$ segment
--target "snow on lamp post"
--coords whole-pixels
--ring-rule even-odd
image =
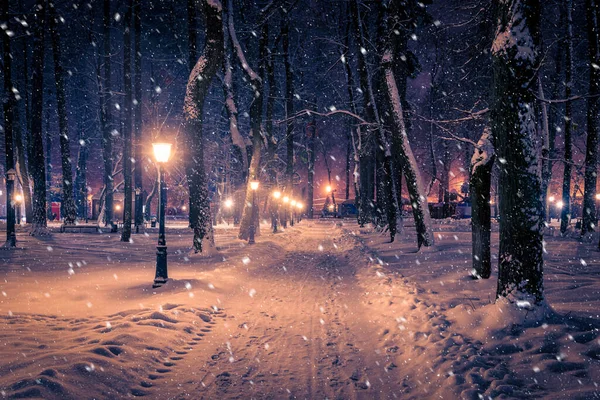
[[[272,223],[273,233],[277,233],[278,229],[278,217],[279,203],[281,196],[281,192],[277,190],[273,192],[273,198],[275,199],[275,203],[276,203],[274,207],[275,209],[272,213]]]
[[[159,214],[159,232],[157,250],[156,273],[153,285],[153,289],[159,287],[166,283],[168,279],[167,258],[167,250],[165,232],[165,211],[167,196],[163,165],[170,159],[172,143],[162,142],[153,143],[153,148],[156,161],[158,165],[159,173],[159,191],[160,191],[158,212]]]
[[[6,183],[7,205],[7,239],[5,245],[2,247],[8,248],[12,248],[16,247],[15,215],[15,201],[13,200],[14,192],[14,184],[16,177],[16,171],[12,168],[6,172]]]
[[[249,235],[248,244],[255,244],[256,219],[257,217],[255,207],[256,209],[256,192],[259,186],[259,181],[250,181],[250,187],[252,191],[251,219],[251,223],[249,231]]]

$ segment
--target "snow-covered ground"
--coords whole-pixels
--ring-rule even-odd
[[[494,304],[495,277],[477,282],[470,278],[470,233],[446,224],[436,225],[436,246],[417,253],[412,226],[391,245],[386,236],[348,221],[304,221],[283,233],[272,235],[267,224],[253,247],[236,239],[236,229],[222,224],[216,228],[218,255],[189,255],[192,234],[185,226],[172,224],[167,231],[170,281],[163,288],[153,289],[156,231],[149,229],[147,235],[134,235],[132,243],[120,243],[118,234],[55,234],[50,238],[31,238],[23,232],[18,235],[20,249],[0,252],[0,388],[2,396],[67,399],[128,397],[213,399],[230,398],[439,398],[444,399],[515,398],[600,399],[600,294],[599,255],[594,244],[581,244],[571,239],[548,237],[545,282],[548,305],[543,315],[509,303]]]

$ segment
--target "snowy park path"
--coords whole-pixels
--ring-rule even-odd
[[[469,277],[469,232],[437,232],[437,246],[417,253],[410,226],[395,244],[386,243],[386,236],[349,222],[307,220],[274,236],[266,227],[254,246],[238,240],[235,227],[217,227],[217,253],[210,256],[188,254],[192,234],[183,226],[172,226],[167,230],[170,281],[160,289],[151,289],[154,272],[156,234],[134,235],[132,244],[118,242],[118,235],[58,234],[42,240],[19,234],[21,250],[0,253],[0,395],[7,397],[64,399],[140,397],[162,399],[298,398],[361,399],[442,399],[515,398],[597,399],[600,379],[600,344],[596,316],[600,299],[597,255],[590,245],[550,237],[547,246],[547,297],[555,311],[578,318],[550,318],[545,325],[516,326],[506,317],[507,307],[492,304],[495,280],[472,281]]]

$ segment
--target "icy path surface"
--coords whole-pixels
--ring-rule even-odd
[[[410,226],[396,244],[387,244],[385,236],[350,222],[306,221],[275,236],[263,225],[263,234],[252,247],[236,239],[234,227],[217,227],[218,255],[189,255],[190,231],[183,226],[168,228],[170,282],[162,288],[153,289],[155,232],[133,236],[133,243],[119,243],[118,235],[60,234],[41,240],[19,235],[23,249],[0,254],[0,396],[63,399],[140,397],[162,399],[298,398],[361,399],[557,398],[589,399],[600,398],[600,344],[598,332],[599,284],[597,256],[588,245],[554,238],[548,243],[547,283],[549,303],[560,313],[543,321],[528,322],[521,326],[506,317],[511,307],[492,305],[495,280],[473,281],[469,278],[469,232],[437,232],[437,247],[416,253]]]

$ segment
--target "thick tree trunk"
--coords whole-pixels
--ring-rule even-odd
[[[104,65],[101,89],[101,122],[103,149],[104,169],[104,185],[106,188],[106,195],[104,204],[105,212],[105,217],[104,221],[106,225],[113,220],[113,181],[112,177],[113,167],[113,154],[110,111],[111,103],[111,87],[110,83],[111,77],[111,56],[110,52],[111,46],[110,31],[111,29],[110,0],[104,0],[103,7],[103,32],[104,42],[103,61]]]
[[[231,62],[231,50],[232,52],[231,40],[228,32],[227,21],[223,21],[224,39],[224,46],[223,69],[224,78],[223,81],[223,87],[225,94],[225,104],[229,119],[229,127],[232,145],[236,147],[241,154],[241,160],[244,173],[248,170],[248,158],[245,141],[239,130],[238,123],[238,112],[235,100],[233,86],[233,66]]]
[[[17,107],[13,107],[14,121],[17,122],[13,124],[13,134],[15,154],[15,171],[16,169],[18,179],[21,185],[23,196],[23,202],[25,209],[25,213],[26,223],[31,223],[33,207],[32,206],[32,202],[30,178],[26,156],[26,146],[23,140],[24,133],[21,129],[21,124],[18,123],[18,118]]]
[[[583,219],[582,226],[582,235],[595,230],[596,222],[596,199],[598,152],[599,139],[598,134],[598,114],[600,110],[600,102],[599,98],[600,90],[600,72],[597,67],[600,63],[600,6],[598,0],[586,0],[586,9],[589,52],[589,68],[590,72],[589,83],[589,96],[587,100],[587,133],[585,166],[584,187],[583,206],[582,215]]]
[[[387,87],[387,95],[392,107],[393,126],[394,134],[392,139],[394,144],[394,152],[398,155],[402,170],[406,179],[406,183],[412,207],[414,220],[417,233],[417,239],[418,249],[422,246],[432,246],[434,243],[434,239],[427,200],[417,163],[409,143],[405,128],[401,101],[396,84],[392,68],[392,64],[393,56],[388,48],[384,54],[382,61],[385,72],[385,78]]]
[[[361,227],[373,220],[374,204],[374,190],[375,186],[374,177],[374,139],[367,129],[361,129],[361,134],[359,152],[359,177],[360,197],[358,203],[358,222]],[[360,88],[363,95],[363,108],[368,121],[374,120],[369,103],[369,92],[368,88],[369,84],[368,69],[365,58],[366,51],[362,43],[362,33],[360,12],[356,1],[350,1],[350,10],[353,23],[355,39],[359,48],[357,55],[357,60],[359,83]]]
[[[49,20],[54,62],[54,73],[56,88],[56,93],[59,128],[59,140],[61,156],[62,178],[62,215],[65,225],[71,225],[75,223],[76,217],[76,208],[74,200],[73,185],[73,179],[70,149],[66,100],[66,91],[64,81],[64,72],[62,66],[62,56],[61,41],[58,30],[57,23],[58,18],[54,6],[51,2]]]
[[[308,151],[308,166],[307,189],[307,217],[310,219],[314,218],[314,183],[315,169],[316,147],[317,129],[315,116],[307,127]]]
[[[473,266],[472,277],[488,279],[491,273],[491,253],[490,248],[491,226],[490,192],[491,188],[491,174],[494,163],[495,155],[492,132],[487,126],[479,140],[471,161],[470,178],[470,189],[472,205],[472,264]]]
[[[49,102],[45,105],[47,106],[46,113],[46,119],[45,144],[46,142],[45,151],[45,158],[46,174],[45,178],[46,192],[46,214],[48,219],[53,218],[52,213],[51,205],[52,171],[53,167],[52,160],[52,137],[50,125],[50,111],[49,111],[51,103]]]
[[[23,198],[25,209],[26,224],[33,224],[33,205],[31,185],[31,170],[30,166],[31,152],[31,116],[30,97],[31,87],[29,78],[30,72],[28,65],[28,53],[29,49],[28,42],[28,38],[26,37],[24,43],[22,54],[24,86],[25,92],[23,96],[23,100],[25,111],[25,129],[22,133],[21,137],[22,145],[22,154],[18,160],[21,165],[21,180],[23,191]],[[15,144],[17,147],[19,142],[17,138]]]
[[[548,218],[549,212],[547,205],[549,183],[552,176],[552,162],[550,154],[553,153],[554,147],[553,143],[554,139],[550,134],[548,107],[546,103],[541,103],[541,125],[543,141],[542,150],[542,193],[543,217],[545,222]],[[542,79],[538,78],[538,93],[541,98],[544,98],[544,92],[541,80]]]
[[[286,81],[286,95],[285,110],[287,122],[286,127],[286,192],[290,199],[293,198],[294,153],[294,119],[290,117],[294,114],[294,87],[292,67],[290,59],[289,40],[289,18],[287,12],[284,17],[281,31],[285,73]]]
[[[407,187],[412,207],[417,235],[417,244],[419,249],[423,246],[434,246],[434,239],[426,194],[420,174],[419,168],[411,148],[407,135],[401,96],[397,86],[394,71],[396,53],[394,54],[396,48],[394,40],[390,39],[383,43],[383,55],[381,61],[383,69],[382,90],[387,98],[392,132],[392,147],[406,178]],[[386,32],[389,38],[394,38],[394,29],[406,21],[401,20],[402,9],[403,5],[393,1],[390,7],[390,15],[387,21]],[[392,168],[389,175],[393,175]]]
[[[543,222],[541,198],[541,180],[538,167],[539,159],[536,149],[535,91],[530,87],[537,84],[536,76],[539,59],[539,36],[540,4],[538,0],[497,1],[498,15],[498,26],[492,48],[493,64],[493,98],[491,120],[500,167],[499,187],[500,193],[500,241],[497,297],[526,298],[539,303],[543,298]]]
[[[45,2],[38,2],[36,16],[36,27],[34,35],[33,68],[32,72],[31,129],[32,140],[31,147],[31,157],[30,164],[34,183],[33,204],[33,214],[32,229],[30,233],[33,236],[50,234],[47,229],[46,208],[46,169],[44,153],[42,125],[43,117],[43,94],[44,47],[46,11]]]
[[[571,216],[571,202],[570,196],[572,168],[572,106],[571,101],[565,102],[565,114],[564,119],[565,123],[564,132],[564,163],[562,193],[562,200],[563,206],[560,212],[561,223],[560,228],[561,234],[565,233],[569,224]],[[573,56],[572,9],[573,7],[572,0],[566,0],[565,9],[566,30],[565,47],[565,98],[570,98],[572,94],[573,76]]]
[[[0,5],[0,22],[4,27],[0,33],[2,40],[3,68],[3,84],[4,96],[7,96],[3,100],[3,131],[5,138],[5,173],[14,168],[15,168],[15,162],[13,142],[14,112],[14,96],[11,92],[13,87],[12,80],[12,64],[10,38],[8,34],[9,15],[8,0]],[[14,206],[15,190],[15,181],[6,179],[6,194],[7,238],[6,243],[1,247],[6,248],[16,247],[15,223],[16,211]]]
[[[77,213],[79,218],[84,219],[88,219],[87,197],[88,193],[87,186],[87,169],[88,147],[89,144],[85,135],[82,131],[79,141],[80,141],[80,145],[78,155],[75,184],[77,197]]]
[[[142,135],[142,80],[141,47],[141,9],[140,0],[134,0],[133,7],[134,31],[134,69],[135,73],[134,84],[134,99],[133,103],[134,121],[134,144],[133,149],[134,153],[133,157],[135,161],[134,170],[135,204],[135,211],[134,215],[135,225],[135,232],[139,233],[144,221],[143,212],[143,158]]]
[[[229,33],[234,47],[238,56],[238,61],[242,64],[242,68],[247,74],[255,94],[254,98],[250,107],[250,118],[252,141],[252,156],[249,168],[245,198],[238,238],[244,240],[249,239],[250,228],[253,224],[256,236],[260,233],[259,228],[259,218],[252,216],[257,216],[258,212],[258,202],[253,202],[253,192],[250,187],[251,181],[259,179],[261,156],[261,152],[263,144],[261,129],[263,102],[263,82],[261,78],[264,74],[267,51],[268,37],[268,25],[265,21],[262,28],[259,44],[259,72],[258,74],[253,71],[245,59],[244,53],[237,39],[233,21],[233,9],[232,0],[230,0],[228,4]],[[253,209],[252,204],[256,207]]]
[[[133,193],[132,188],[132,110],[133,103],[132,98],[131,59],[131,13],[133,5],[133,0],[129,0],[125,15],[123,40],[124,44],[123,66],[124,88],[125,96],[122,110],[124,114],[123,133],[123,167],[124,189],[123,218],[123,228],[121,236],[121,241],[126,242],[130,242],[133,209],[132,198]]]
[[[212,81],[222,63],[224,49],[222,19],[222,6],[218,0],[204,0],[204,9],[206,20],[206,39],[203,53],[196,63],[189,76],[184,105],[185,131],[185,139],[188,152],[186,159],[186,171],[189,190],[189,216],[190,228],[194,230],[193,248],[196,253],[214,247],[214,241],[207,176],[204,165],[203,126],[203,114],[204,102]]]

